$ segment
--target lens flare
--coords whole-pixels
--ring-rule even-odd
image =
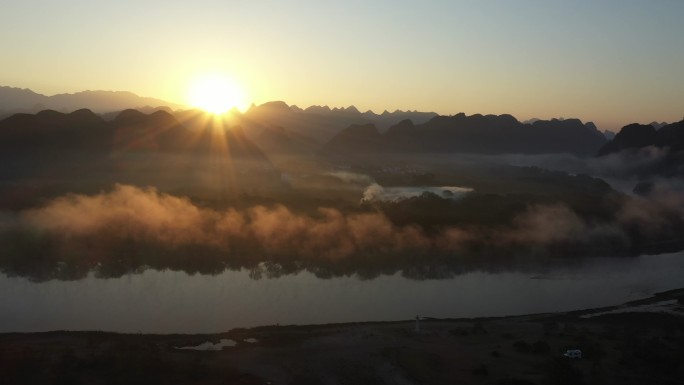
[[[233,81],[227,77],[220,75],[206,75],[195,80],[191,85],[188,96],[189,103],[193,106],[214,114],[223,114],[234,108],[243,109],[246,104],[244,91]]]

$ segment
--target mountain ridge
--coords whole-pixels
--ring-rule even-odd
[[[408,119],[421,123],[439,115],[433,112],[403,111],[398,110],[392,113],[386,111],[380,115],[371,111],[361,112],[356,106],[336,107],[313,105],[305,108],[301,108],[295,105],[290,106],[285,101],[272,101],[257,105],[253,105],[246,111],[236,118],[252,139],[258,138],[266,128],[281,127],[293,134],[310,138],[320,144],[326,143],[345,128],[354,125],[374,124],[382,131],[403,120]]]
[[[72,93],[62,93],[49,96],[35,92],[27,88],[0,86],[0,114],[5,115],[22,112],[37,112],[41,110],[50,109],[58,111],[67,112],[85,108],[97,113],[103,113],[133,108],[156,107],[165,106],[174,109],[187,108],[183,105],[151,97],[144,97],[128,91],[89,90]]]
[[[2,170],[0,177],[25,177],[52,170],[55,175],[68,175],[73,164],[83,165],[96,164],[112,166],[129,155],[134,157],[145,154],[154,156],[179,155],[194,157],[201,156],[217,159],[248,161],[261,164],[267,168],[270,164],[261,150],[247,138],[239,127],[226,128],[211,120],[203,119],[180,121],[172,114],[162,110],[146,114],[134,109],[126,109],[109,122],[88,109],[80,109],[70,113],[47,110],[34,114],[18,113],[0,121],[0,161],[9,166]],[[215,134],[223,129],[223,135]]]
[[[597,156],[603,156],[627,150],[636,150],[651,146],[661,149],[667,148],[672,152],[676,152],[684,150],[684,120],[660,126],[652,124],[641,124],[635,123],[624,126],[615,136],[612,140],[608,142],[597,152]]]
[[[510,114],[496,115],[488,115],[476,114],[468,116],[463,113],[450,116],[436,116],[421,124],[415,124],[410,120],[402,120],[374,139],[360,133],[357,127],[350,126],[333,138],[324,146],[326,150],[337,153],[386,152],[425,153],[468,153],[491,154],[518,153],[532,154],[549,153],[571,153],[581,155],[593,155],[607,140],[592,122],[584,123],[578,119],[554,119],[549,121],[537,120],[532,123],[522,123]]]

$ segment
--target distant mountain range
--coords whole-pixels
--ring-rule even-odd
[[[182,163],[183,167],[173,167],[176,173],[185,173],[201,172],[203,162],[207,159],[212,162],[248,162],[262,169],[270,169],[271,165],[261,150],[237,127],[228,129],[210,119],[203,113],[196,111],[187,111],[182,114],[182,120],[163,110],[148,114],[133,110],[124,110],[111,121],[106,121],[88,109],[82,109],[67,114],[49,110],[42,111],[36,114],[17,114],[0,121],[0,161],[4,165],[0,170],[0,179],[19,179],[37,177],[57,178],[89,175],[88,172],[111,173],[124,164],[135,163],[130,170],[154,166],[159,174],[160,170],[168,173],[168,159],[174,159]]]
[[[243,114],[239,116],[239,125],[243,127],[252,138],[257,139],[266,128],[281,127],[292,134],[312,140],[317,143],[322,144],[328,141],[343,129],[353,124],[373,124],[383,130],[405,119],[409,119],[420,124],[438,116],[435,112],[404,111],[398,110],[392,112],[384,111],[381,115],[371,111],[361,112],[353,105],[346,108],[331,108],[327,106],[313,106],[303,109],[296,106],[290,106],[281,101],[275,101],[262,104],[258,106],[254,105]]]
[[[405,120],[389,128],[382,134],[374,124],[352,125],[340,132],[325,145],[324,150],[333,153],[361,153],[384,152],[419,153],[467,153],[490,154],[515,153],[529,154],[548,153],[570,153],[584,155],[592,155],[606,143],[606,137],[590,122],[586,124],[577,119],[553,120],[548,121],[536,120],[531,123],[522,123],[510,115],[477,115],[467,116],[463,113],[452,116],[437,116],[422,124],[416,124],[410,120]]]
[[[258,152],[295,154],[320,152],[337,154],[382,153],[469,153],[490,154],[513,153],[531,154],[546,153],[569,153],[581,155],[604,155],[624,150],[653,146],[677,152],[684,149],[684,135],[681,128],[682,122],[670,124],[654,122],[649,125],[628,124],[612,139],[610,133],[601,133],[592,122],[584,123],[577,119],[532,120],[521,122],[510,115],[465,115],[441,116],[433,112],[403,111],[376,113],[372,111],[361,112],[354,106],[339,108],[316,106],[302,108],[279,101],[252,106],[243,113],[235,111],[229,119],[232,129],[225,135],[239,137],[245,150],[235,148],[235,154],[254,154]],[[122,140],[131,141],[125,145],[132,148],[160,151],[180,151],[172,145],[188,145],[188,131],[201,132],[197,127],[207,123],[204,114],[160,99],[141,97],[129,92],[99,91],[85,91],[72,94],[42,95],[27,89],[0,87],[0,119],[6,118],[0,122],[0,148],[7,153],[18,153],[21,149],[54,148],[62,146],[75,146],[97,152],[122,146]],[[207,148],[209,139],[192,137],[197,149]],[[17,111],[35,113],[15,115]],[[137,134],[141,140],[132,141]]]
[[[252,106],[244,113],[235,112],[234,123],[244,128],[246,134],[253,139],[258,139],[264,130],[279,127],[296,136],[307,138],[315,143],[324,144],[340,131],[352,124],[361,124],[372,123],[383,130],[405,119],[409,119],[417,123],[423,123],[438,115],[433,112],[403,111],[399,110],[377,114],[372,111],[361,112],[354,106],[342,108],[323,106],[313,106],[303,109],[294,105],[290,106],[281,100]],[[161,109],[169,112],[187,110],[186,106],[154,98],[144,97],[126,91],[88,91],[50,96],[39,94],[28,89],[24,89],[0,86],[0,119],[16,113],[37,113],[44,110],[52,110],[68,113],[81,109],[88,109],[102,116],[105,121],[112,121],[122,110],[135,109],[150,113]]]
[[[148,107],[159,107],[163,106],[172,109],[186,108],[185,106],[154,98],[142,97],[130,92],[120,91],[86,91],[70,94],[66,93],[49,96],[44,95],[25,89],[0,86],[0,116],[7,116],[14,113],[25,112],[34,113],[48,109],[69,113],[79,109],[88,109],[97,113],[101,113]]]
[[[232,156],[265,159],[263,151],[269,154],[313,154],[318,152],[337,154],[376,153],[472,153],[491,154],[514,153],[556,153],[595,154],[607,141],[592,123],[583,123],[576,119],[541,121],[525,124],[508,115],[471,115],[438,116],[432,113],[396,111],[392,113],[375,114],[371,112],[362,113],[353,107],[342,109],[332,109],[325,107],[311,107],[305,110],[278,101],[254,107],[243,114],[237,113],[230,117],[230,129],[225,131],[225,146],[239,146],[230,150]],[[81,109],[68,114],[47,110],[34,114],[16,114],[0,122],[0,149],[6,154],[34,154],[36,160],[53,151],[69,153],[133,151],[180,152],[187,153],[191,143],[195,153],[206,153],[213,149],[216,131],[206,127],[214,121],[201,112],[193,110],[170,111],[162,109],[153,110],[148,114],[130,109],[121,112],[98,115],[89,110]],[[382,132],[376,124],[367,122],[374,119],[385,124],[405,116],[413,117],[425,122],[416,124],[412,119],[401,120]]]
[[[684,150],[684,121],[663,125],[659,123],[653,123],[645,125],[641,124],[631,124],[624,127],[616,134],[614,138],[603,146],[598,152],[598,156],[602,156],[627,150],[635,150],[650,146],[663,149],[667,148],[672,152],[678,152]]]
[[[631,124],[624,127],[616,134],[614,138],[603,146],[597,153],[597,157],[619,156],[625,159],[634,166],[622,172],[646,181],[652,180],[653,176],[678,177],[684,176],[684,120],[669,124]],[[634,192],[645,193],[652,187],[652,182],[645,184],[639,184]]]

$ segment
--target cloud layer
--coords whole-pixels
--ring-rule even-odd
[[[610,255],[620,250],[629,250],[636,233],[654,237],[677,229],[672,223],[681,223],[684,216],[684,194],[665,184],[655,186],[650,197],[626,199],[612,220],[600,222],[585,219],[563,204],[539,205],[529,207],[508,224],[491,227],[460,227],[448,226],[429,232],[417,225],[397,226],[380,211],[345,213],[333,208],[318,208],[315,214],[302,214],[281,205],[219,210],[200,207],[187,199],[133,186],[118,185],[111,191],[93,195],[68,195],[55,199],[43,207],[21,212],[17,218],[4,217],[2,231],[6,247],[0,254],[0,270],[15,270],[34,259],[53,268],[73,264],[93,270],[106,266],[129,270],[147,266],[178,267],[189,261],[198,261],[210,254],[212,266],[252,266],[266,261],[341,264],[348,259],[374,266],[385,264],[399,267],[408,259],[417,263],[428,263],[436,258],[446,258],[451,261],[474,256],[485,259],[494,254],[511,256],[529,254],[551,256],[569,251],[581,253],[591,250]]]

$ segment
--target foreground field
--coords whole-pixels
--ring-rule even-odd
[[[218,335],[127,335],[98,332],[59,332],[0,335],[0,370],[4,384],[52,383],[57,384],[416,384],[679,384],[684,383],[684,370],[680,361],[684,354],[684,288],[616,307],[564,313],[499,318],[446,320],[423,319],[417,332],[415,321],[311,326],[274,326],[234,330]],[[562,357],[566,349],[582,349],[582,360],[573,360]],[[216,350],[196,350],[191,348],[212,348],[222,340],[225,346]]]

